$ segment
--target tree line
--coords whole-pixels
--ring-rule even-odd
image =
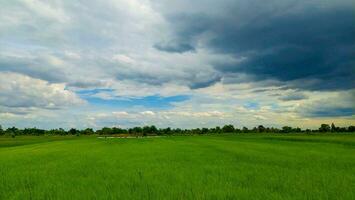
[[[222,127],[206,128],[183,129],[177,128],[158,128],[154,125],[150,126],[136,127],[126,129],[117,127],[105,127],[101,129],[95,130],[91,128],[87,128],[81,130],[73,128],[67,130],[61,129],[63,128],[47,130],[35,128],[27,128],[21,129],[14,127],[3,129],[0,124],[0,135],[5,135],[14,137],[18,135],[87,135],[119,135],[121,134],[138,136],[157,135],[192,135],[199,134],[197,135],[208,134],[235,133],[334,133],[355,132],[355,126],[343,127],[336,127],[333,122],[331,125],[327,124],[323,124],[317,129],[302,129],[298,127],[294,128],[295,127],[285,126],[281,128],[267,127],[260,125],[250,129],[246,127],[239,129],[230,124]]]

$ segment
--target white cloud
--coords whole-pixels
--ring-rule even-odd
[[[71,106],[76,105],[80,105],[84,103],[76,94],[70,91],[66,90],[64,84],[51,84],[45,81],[38,79],[31,78],[31,77],[19,74],[7,72],[0,72],[0,105],[3,109],[7,107],[7,110],[16,109],[20,111],[25,108],[27,112],[29,108],[52,109],[59,109],[63,107]]]
[[[71,51],[66,50],[65,49],[64,54],[66,57],[67,58],[71,59],[75,59],[76,60],[81,58],[81,55],[79,53]]]
[[[128,64],[134,64],[135,62],[133,59],[128,56],[121,54],[117,54],[115,55],[111,58],[115,61],[116,61]]]
[[[120,118],[129,117],[130,116],[127,112],[123,111],[118,111],[116,112],[112,112],[112,114],[116,117]]]
[[[42,1],[36,0],[22,0],[22,1],[26,7],[27,6],[34,14],[36,14],[40,17],[41,17],[54,20],[57,22],[61,22],[62,23],[66,22],[70,19],[60,7],[46,3]]]
[[[155,113],[152,111],[144,111],[140,113],[143,115],[148,116],[155,116]]]

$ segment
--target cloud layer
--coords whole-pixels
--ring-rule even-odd
[[[51,110],[65,107],[78,105],[86,103],[81,99],[74,93],[65,89],[65,84],[51,84],[45,81],[39,79],[35,79],[28,76],[18,74],[8,72],[10,73],[0,73],[0,112],[2,112],[13,109],[14,110],[17,108],[21,110],[28,109],[49,109]]]
[[[179,2],[178,9],[174,9],[164,15],[171,24],[178,41],[176,46],[189,44],[196,46],[201,45],[215,52],[228,54],[235,58],[234,62],[214,63],[214,68],[223,74],[234,73],[244,73],[254,76],[250,81],[269,79],[274,79],[285,82],[293,81],[290,85],[297,88],[316,90],[350,89],[354,87],[354,78],[355,62],[354,58],[355,30],[355,5],[350,1],[340,1],[336,3],[326,1],[313,1],[309,3],[301,1],[272,1],[267,4],[262,1],[223,1],[225,6],[218,6],[219,2],[211,2],[207,8],[203,7],[194,12],[185,9],[190,5],[184,1]],[[204,1],[197,1],[193,4],[202,4]],[[163,10],[172,5],[163,5]],[[251,5],[263,5],[253,7]]]
[[[219,1],[203,0],[190,1],[181,0],[111,0],[103,2],[98,0],[82,0],[73,2],[61,1],[20,0],[0,2],[0,121],[6,126],[80,127],[91,126],[97,127],[118,125],[126,127],[153,123],[160,126],[191,127],[222,125],[226,123],[249,126],[261,124],[276,126],[288,124],[307,127],[316,126],[324,119],[346,125],[354,123],[354,102],[355,6],[351,0],[330,1],[326,0],[302,1],[288,0],[282,1],[274,0],[266,2],[259,0],[223,0]]]

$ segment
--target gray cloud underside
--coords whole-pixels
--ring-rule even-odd
[[[315,1],[311,3],[292,1],[279,2],[275,1],[270,2],[271,6],[262,1],[223,1],[227,6],[220,8],[213,2],[211,7],[197,13],[184,10],[167,12],[165,16],[175,29],[175,38],[179,38],[181,43],[185,45],[188,40],[192,46],[205,35],[209,35],[208,39],[203,40],[205,47],[214,52],[228,54],[236,58],[237,62],[214,63],[215,69],[223,73],[245,73],[254,76],[254,80],[274,79],[286,82],[292,81],[291,87],[316,90],[354,89],[355,53],[355,5],[348,1],[341,1],[337,3],[332,3],[321,1]],[[183,3],[178,4],[184,9]],[[217,6],[214,11],[212,5]],[[259,4],[260,6],[251,7]]]

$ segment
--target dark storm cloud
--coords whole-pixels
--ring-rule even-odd
[[[355,109],[350,107],[348,108],[334,107],[328,108],[330,107],[316,107],[304,114],[305,117],[336,117],[347,116],[349,117],[355,114]]]
[[[299,100],[308,99],[308,96],[304,95],[306,94],[301,93],[290,93],[292,94],[285,95],[279,98],[280,100],[285,101],[292,101]]]
[[[211,78],[208,80],[203,81],[205,80],[203,80],[191,82],[188,86],[192,89],[196,89],[203,88],[210,86],[216,83],[217,82],[221,81],[221,77],[217,75],[213,77],[209,77]]]
[[[153,47],[161,51],[172,52],[177,53],[181,53],[189,51],[196,51],[194,46],[199,35],[200,34],[208,30],[212,19],[207,20],[208,16],[198,14],[182,15],[176,14],[178,15],[170,15],[166,16],[168,20],[173,24],[174,29],[176,32],[176,39],[166,42],[155,44]],[[192,28],[186,28],[190,26],[191,24]]]
[[[161,51],[164,51],[172,53],[183,53],[189,51],[194,51],[195,49],[194,47],[189,44],[184,44],[180,43],[178,44],[158,44],[154,45],[154,49],[155,48]]]
[[[299,79],[314,79],[322,81],[315,84],[305,85],[301,82],[295,87],[307,87],[304,89],[349,89],[354,87],[352,80],[355,61],[354,57],[355,31],[355,17],[352,9],[343,9],[312,13],[305,13],[301,16],[296,15],[273,19],[268,22],[255,23],[239,29],[230,31],[231,35],[229,34],[215,39],[211,42],[211,46],[219,51],[245,56],[247,58],[238,64],[230,65],[215,66],[217,70],[232,72],[240,72],[259,75],[257,76],[262,79],[273,78],[283,81],[291,81]]]
[[[177,37],[183,42],[190,41],[193,46],[199,38],[197,34],[202,37],[202,33],[212,35],[205,43],[206,47],[217,53],[228,54],[240,60],[234,63],[215,64],[215,69],[223,73],[241,73],[253,75],[257,80],[274,79],[285,82],[291,82],[293,87],[314,90],[325,90],[348,89],[354,88],[355,54],[355,11],[354,6],[346,6],[340,3],[328,6],[316,5],[311,6],[305,3],[303,7],[298,4],[297,10],[291,6],[281,11],[277,8],[262,12],[263,6],[257,8],[261,9],[254,16],[249,13],[255,10],[244,10],[242,14],[233,12],[238,5],[248,7],[244,1],[235,1],[235,5],[231,5],[229,9],[222,10],[218,16],[211,16],[207,13],[196,15],[190,15],[185,13],[175,14],[175,18],[170,15],[166,17],[176,28]]]

